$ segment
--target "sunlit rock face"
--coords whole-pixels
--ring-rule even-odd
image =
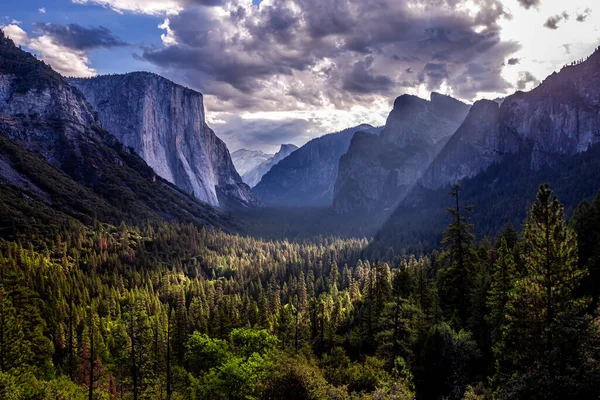
[[[587,150],[590,146],[600,142],[600,52],[596,51],[589,59],[578,65],[565,67],[558,73],[554,73],[536,88],[528,92],[518,92],[506,98],[500,105],[495,102],[484,100],[475,103],[464,122],[423,176],[423,184],[432,189],[455,183],[464,178],[471,177],[484,170],[492,164],[502,161],[505,155],[518,152],[529,158],[530,167],[534,170],[546,165],[551,165],[559,156],[575,154]]]
[[[359,130],[373,135],[379,134],[380,129],[367,124],[363,124],[340,132],[328,134],[312,140],[273,166],[262,178],[253,190],[265,204],[276,206],[319,206],[330,207],[332,203],[334,188],[337,176],[340,157],[347,151],[353,136]]]
[[[83,79],[69,79],[70,84],[80,90],[97,112],[103,128],[110,132],[126,145],[131,147],[161,176],[197,198],[215,206],[255,206],[261,204],[247,185],[243,183],[233,164],[227,147],[206,124],[202,94],[185,88],[157,75],[149,73],[131,73],[123,75],[114,75]]]
[[[411,95],[402,95],[395,100],[393,109],[389,115],[384,128],[380,136],[366,135],[357,133],[352,140],[348,151],[340,160],[338,177],[335,185],[333,206],[338,213],[357,211],[376,212],[394,207],[414,184],[418,182],[424,171],[460,125],[469,110],[469,106],[451,97],[432,92],[430,101]]]

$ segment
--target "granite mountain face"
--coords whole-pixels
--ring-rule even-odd
[[[117,210],[105,216],[112,224],[135,215],[140,218],[176,219],[218,226],[222,215],[208,205],[195,199],[161,178],[129,147],[123,144],[101,126],[98,116],[81,92],[67,83],[66,79],[30,54],[16,47],[13,42],[0,33],[0,133],[30,152],[36,153],[48,163],[64,172],[79,185],[82,194],[89,189]],[[4,183],[12,181],[25,184],[19,189],[26,190],[27,182],[40,179],[25,168],[15,169],[19,163],[14,159],[16,151],[2,155],[3,175],[0,180]],[[45,165],[40,170],[48,170],[51,166]],[[75,210],[75,215],[81,215],[81,210]],[[57,196],[69,196],[66,192]],[[49,196],[48,202],[54,203]]]
[[[232,154],[232,159],[236,168],[242,177],[242,180],[251,187],[255,187],[266,173],[270,171],[272,167],[276,165],[282,160],[299,148],[292,144],[282,144],[279,151],[273,155],[268,155],[260,151],[251,151],[243,149],[237,151]]]
[[[359,130],[371,135],[379,134],[380,129],[367,124],[363,124],[340,132],[328,134],[310,141],[273,166],[262,178],[253,190],[265,204],[280,207],[305,206],[313,207],[318,206],[331,207],[335,183],[338,173],[339,158],[347,151],[353,136]]]
[[[133,148],[160,176],[208,204],[225,208],[256,206],[261,204],[247,185],[243,183],[234,166],[225,143],[219,139],[206,123],[202,94],[183,87],[155,74],[137,72],[121,75],[100,76],[86,79],[69,79],[70,84],[80,90],[97,112],[103,128],[115,135],[122,143]]]
[[[434,159],[440,150],[460,125],[468,112],[470,106],[453,98],[433,92],[429,101],[410,95],[402,95],[395,100],[393,109],[389,115],[381,135],[376,136],[357,133],[353,139],[346,154],[340,159],[338,176],[335,185],[333,206],[338,213],[357,211],[373,212],[394,207],[413,185],[417,183],[425,170]]]
[[[510,154],[520,153],[527,157],[529,168],[534,171],[544,166],[552,166],[556,159],[586,151],[590,146],[600,143],[600,52],[598,50],[585,61],[577,65],[565,66],[560,72],[552,74],[537,87],[528,92],[518,92],[508,97],[500,104],[486,100],[476,102],[463,123],[423,176],[423,185],[429,188],[439,188],[479,174],[493,164],[501,162]]]

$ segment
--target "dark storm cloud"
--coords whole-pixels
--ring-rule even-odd
[[[517,89],[520,90],[524,90],[526,87],[528,83],[534,83],[534,86],[538,84],[539,83],[538,79],[534,76],[528,71],[523,71],[519,73],[519,79],[517,83]]]
[[[351,92],[367,94],[368,93],[389,93],[394,86],[394,81],[387,76],[379,75],[374,75],[371,68],[374,58],[370,56],[365,59],[366,60],[356,62],[353,67],[350,73],[343,78],[343,89]]]
[[[84,51],[91,50],[98,48],[110,48],[127,46],[128,44],[112,34],[110,30],[102,26],[95,27],[91,26],[87,28],[77,24],[70,24],[66,25],[49,23],[35,23],[34,28],[40,33],[52,37],[58,43],[71,49]]]
[[[558,29],[558,25],[561,21],[566,20],[568,20],[569,16],[568,13],[564,12],[561,14],[549,17],[546,21],[543,26],[549,29],[555,30]]]
[[[542,2],[539,0],[518,0],[518,1],[522,7],[526,8],[524,9],[529,9],[532,7],[537,7]]]
[[[355,1],[341,0],[275,0],[257,7],[248,7],[234,0],[229,1],[226,14],[216,14],[206,7],[187,7],[177,15],[169,15],[169,25],[177,44],[165,47],[144,48],[141,57],[155,64],[162,72],[219,99],[219,109],[250,107],[243,109],[278,110],[298,109],[298,104],[314,106],[333,105],[338,108],[348,109],[356,104],[367,104],[378,96],[402,93],[408,88],[424,85],[433,91],[445,82],[466,85],[464,89],[455,89],[466,96],[475,96],[478,90],[503,91],[508,85],[500,76],[505,60],[519,48],[515,42],[501,42],[498,20],[509,17],[499,0],[475,0],[480,12],[473,14],[454,10],[464,0],[416,0],[411,2],[392,0]]]
[[[587,8],[582,13],[578,13],[576,16],[576,21],[580,22],[584,22],[591,13],[591,9]]]
[[[519,64],[520,60],[519,58],[509,58],[507,62],[508,65],[515,65]]]

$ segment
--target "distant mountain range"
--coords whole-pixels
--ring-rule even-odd
[[[340,132],[328,134],[310,141],[271,168],[253,190],[264,203],[271,206],[280,207],[309,206],[331,206],[333,199],[334,186],[337,176],[340,157],[347,151],[354,133],[360,131],[370,134],[378,134],[380,129],[367,124],[363,124]]]
[[[41,216],[30,217],[34,209],[88,222],[96,220],[117,224],[121,221],[155,219],[177,220],[228,229],[239,225],[225,210],[246,210],[265,206],[281,208],[319,207],[319,225],[327,224],[326,213],[335,213],[332,224],[340,224],[356,215],[371,216],[393,215],[377,238],[405,237],[397,243],[425,240],[427,228],[441,230],[444,195],[452,184],[462,182],[465,186],[466,199],[498,219],[484,224],[490,231],[507,221],[520,222],[525,208],[521,202],[543,178],[578,195],[565,194],[567,209],[573,209],[576,199],[586,198],[600,186],[600,165],[594,161],[600,145],[600,51],[596,51],[586,61],[562,68],[529,92],[519,91],[499,101],[480,100],[471,105],[434,92],[428,100],[404,94],[396,99],[383,129],[364,124],[317,138],[300,147],[284,144],[276,155],[239,149],[231,157],[226,146],[206,124],[202,95],[152,73],[134,73],[83,79],[66,79],[30,54],[21,50],[0,32],[0,186],[3,190],[0,203],[12,218],[39,221]],[[293,224],[308,221],[300,215],[285,229],[294,232]],[[486,207],[486,201],[497,205],[501,210]],[[510,203],[490,200],[495,198],[512,199]]]
[[[256,186],[267,172],[274,166],[293,152],[299,148],[292,144],[282,144],[279,151],[275,155],[266,154],[261,151],[253,151],[242,149],[235,151],[232,155],[232,159],[235,166],[243,181],[251,187]]]

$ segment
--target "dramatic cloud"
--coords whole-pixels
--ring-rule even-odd
[[[471,100],[481,91],[504,91],[509,84],[501,77],[504,60],[519,48],[518,44],[501,42],[497,20],[509,17],[501,3],[495,0],[464,1],[460,0],[413,1],[381,0],[366,2],[303,0],[265,0],[257,7],[247,0],[236,0],[223,7],[187,7],[169,16],[161,26],[165,31],[162,37],[165,47],[146,47],[140,56],[158,66],[161,72],[178,79],[218,100],[212,107],[218,111],[236,108],[247,110],[297,110],[332,107],[336,109],[349,109],[358,104],[366,104],[382,96],[391,97],[410,90],[439,90],[444,84]],[[461,90],[453,86],[465,82]]]
[[[107,48],[127,46],[128,44],[116,37],[106,28],[102,26],[96,27],[89,27],[87,28],[77,24],[72,24],[66,25],[46,23],[47,24],[35,23],[34,28],[42,34],[52,37],[56,43],[75,50],[86,51],[92,50],[98,48]]]
[[[286,140],[301,145],[304,139],[363,123],[379,124],[383,122],[396,96],[407,93],[427,98],[430,91],[439,91],[467,101],[507,96],[518,87],[527,89],[537,83],[536,77],[544,77],[576,58],[589,54],[599,25],[587,15],[596,9],[595,0],[573,0],[567,5],[554,1],[522,0],[229,0],[71,0],[76,3],[96,4],[123,13],[144,13],[152,16],[161,31],[134,54],[135,62],[148,61],[154,71],[204,93],[207,112],[217,133],[223,136],[233,148],[259,143],[263,150],[276,150],[276,145]],[[572,54],[565,54],[564,43],[569,43]],[[58,32],[52,32],[53,38],[58,43]],[[288,138],[296,130],[296,141]],[[239,139],[233,132],[249,139]],[[565,23],[570,13],[573,20]],[[575,20],[588,22],[576,25]]]
[[[561,14],[549,17],[544,24],[544,27],[554,30],[558,29],[558,25],[561,21],[565,20],[566,21],[569,17],[568,13],[565,12],[561,13]]]
[[[531,86],[535,87],[538,83],[539,85],[539,80],[529,72],[527,71],[521,71],[523,72],[519,72],[519,79],[517,83],[517,89],[519,90],[523,90],[527,89],[528,84],[532,84]]]
[[[540,1],[542,0],[517,0],[521,6],[525,8],[525,9],[529,9],[532,7],[536,7],[540,5]]]
[[[96,75],[96,71],[89,66],[89,61],[87,55],[84,51],[68,48],[54,41],[52,37],[48,36],[39,36],[41,37],[32,38],[26,46],[39,56],[46,62],[52,66],[58,72],[65,76],[80,77],[90,77]]]
[[[225,4],[225,0],[72,0],[73,3],[82,4],[97,4],[114,10],[121,13],[128,11],[130,12],[153,15],[175,14],[182,10],[185,6],[195,5],[208,6],[220,6]]]
[[[97,4],[114,10],[118,12],[131,11],[131,12],[155,15],[160,15],[166,13],[175,13],[182,9],[178,1],[174,0],[72,0],[73,3],[82,4]]]

